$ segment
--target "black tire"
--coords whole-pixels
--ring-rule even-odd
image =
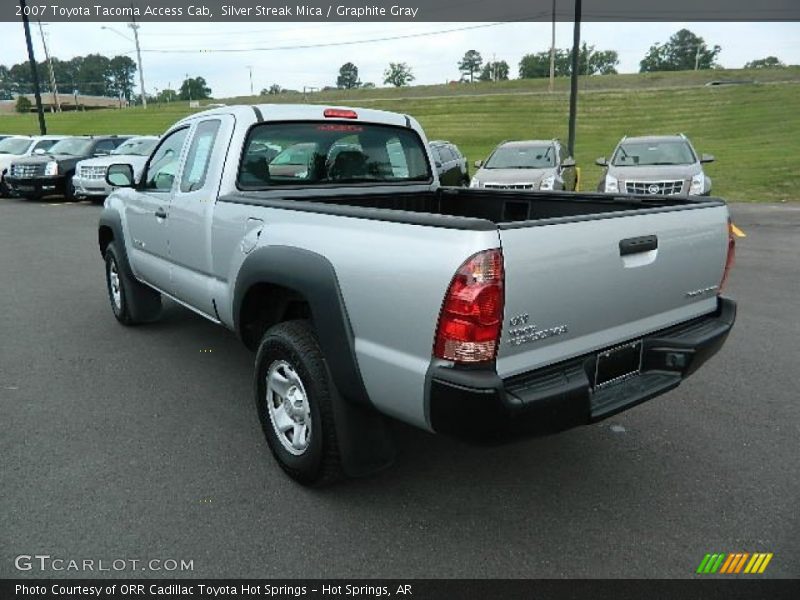
[[[281,323],[270,328],[261,339],[256,358],[254,387],[256,408],[266,438],[273,455],[283,470],[293,479],[303,485],[318,486],[330,484],[343,477],[332,407],[337,392],[329,374],[313,328],[307,320],[296,320]],[[307,404],[305,413],[310,417],[309,432],[305,438],[307,444],[300,454],[294,454],[287,449],[284,443],[292,444],[289,431],[279,434],[278,425],[274,425],[267,402],[275,402],[272,406],[292,405],[283,398],[272,396],[269,400],[267,393],[267,378],[272,368],[281,369],[288,364],[295,375],[299,377],[300,386],[291,386],[296,390],[302,388],[302,397]]]
[[[150,322],[158,318],[161,310],[161,295],[157,292],[135,280],[126,262],[117,248],[114,241],[107,246],[105,253],[105,267],[107,291],[114,316],[123,325],[135,325],[141,323]],[[119,293],[118,302],[115,298],[115,290]],[[114,273],[116,277],[116,283],[114,283]]]
[[[3,198],[8,197],[11,195],[8,187],[4,180],[0,179],[0,198]]]
[[[73,183],[72,179],[74,172],[67,174],[65,184],[64,191],[64,196],[67,201],[73,202],[77,200],[75,192],[75,187]]]

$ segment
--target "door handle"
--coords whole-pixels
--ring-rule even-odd
[[[161,219],[166,219],[167,217],[167,213],[163,207],[159,207],[154,213],[156,218]]]
[[[619,244],[620,255],[622,256],[654,250],[658,248],[658,240],[656,235],[650,235],[625,239],[620,241]]]

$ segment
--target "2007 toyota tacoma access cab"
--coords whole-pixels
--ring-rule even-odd
[[[129,165],[112,165],[105,176],[116,189],[106,200],[99,225],[99,246],[105,260],[108,294],[115,318],[126,326],[156,319],[164,296],[237,333],[256,353],[254,391],[257,410],[269,446],[283,469],[300,483],[313,484],[374,472],[390,463],[395,453],[385,418],[389,416],[431,431],[473,438],[500,438],[554,431],[597,421],[675,388],[721,347],[735,321],[735,302],[720,296],[735,249],[726,204],[718,199],[440,188],[423,130],[410,116],[373,110],[290,105],[221,107],[185,118],[164,134],[137,182]]]

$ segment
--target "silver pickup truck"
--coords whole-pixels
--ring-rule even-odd
[[[306,485],[374,472],[391,463],[395,452],[386,416],[426,429],[468,438],[511,439],[595,422],[673,389],[720,348],[735,320],[735,302],[719,296],[734,256],[727,206],[718,199],[440,188],[424,133],[417,122],[407,115],[372,110],[290,105],[223,107],[184,118],[164,134],[137,182],[129,165],[112,164],[105,177],[117,190],[107,198],[99,223],[99,247],[105,261],[108,296],[116,319],[127,326],[156,319],[164,296],[237,333],[256,354],[254,382],[255,403],[268,444],[284,471]]]

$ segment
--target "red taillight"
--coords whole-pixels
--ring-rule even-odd
[[[354,110],[329,108],[324,110],[324,117],[329,118],[338,118],[353,119],[357,119],[358,117],[357,113]]]
[[[474,363],[494,360],[500,338],[504,307],[504,283],[503,256],[499,249],[483,251],[472,256],[458,269],[449,286],[440,312],[433,351],[435,357],[462,363]]]
[[[735,262],[735,240],[732,223],[729,217],[728,222],[728,243],[726,261],[722,277],[718,289],[718,293],[721,293],[727,281],[729,273]]]

